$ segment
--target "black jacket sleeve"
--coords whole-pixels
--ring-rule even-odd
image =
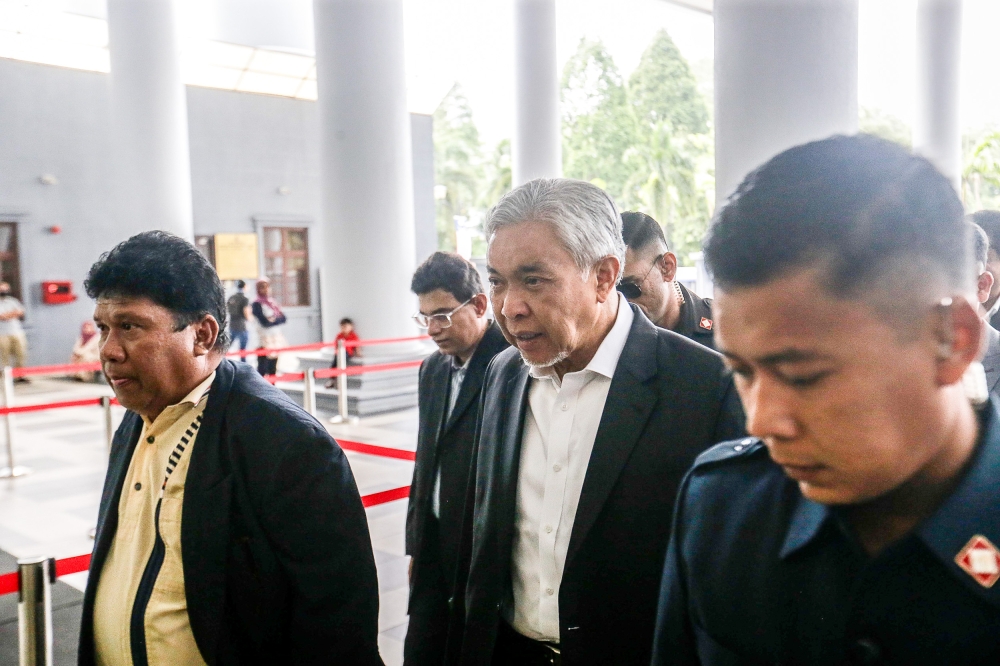
[[[683,536],[684,501],[690,473],[682,484],[678,495],[674,514],[672,534],[668,547],[661,585],[653,648],[652,666],[698,666],[699,662],[689,616],[686,586],[680,553]]]
[[[363,666],[382,666],[377,644],[378,584],[366,516],[348,460],[342,451],[317,423],[287,446],[275,469],[271,487],[265,491],[261,515],[261,523],[291,588],[291,606],[287,618],[291,650],[289,663],[348,664]]]
[[[263,312],[261,304],[255,301],[251,307],[252,314],[261,326],[267,328],[276,325],[276,322],[269,321]]]

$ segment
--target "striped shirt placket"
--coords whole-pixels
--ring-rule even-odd
[[[130,620],[130,640],[133,666],[148,666],[145,631],[145,611],[152,594],[153,588],[163,562],[165,553],[165,545],[160,532],[160,510],[166,487],[171,475],[180,461],[183,454],[200,427],[204,414],[199,414],[189,427],[168,458],[165,477],[160,490],[154,517],[156,536],[153,549],[139,584]],[[207,399],[207,391],[201,399]]]

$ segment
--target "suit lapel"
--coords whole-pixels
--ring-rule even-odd
[[[565,562],[569,564],[587,536],[641,435],[657,401],[657,395],[645,382],[655,374],[657,369],[657,335],[654,327],[639,311],[635,310],[633,324],[613,377],[592,451],[584,481]]]
[[[496,453],[497,473],[494,490],[500,500],[499,524],[503,527],[500,536],[500,552],[509,552],[516,515],[516,502],[522,434],[527,407],[530,378],[528,367],[522,363],[515,374],[507,383],[505,392],[513,408],[505,411],[507,415],[503,428],[503,437],[502,444]]]
[[[195,441],[185,486],[182,513],[182,554],[188,610],[192,628],[199,647],[209,664],[215,662],[221,628],[219,623],[223,615],[226,585],[226,561],[229,543],[230,511],[232,500],[232,473],[229,453],[223,440],[223,419],[236,373],[236,366],[230,361],[224,360],[217,370],[217,376],[210,390],[201,428]]]
[[[495,336],[503,336],[492,322],[487,329],[473,355],[468,361],[469,365],[454,407],[443,429],[442,434],[451,429],[476,400],[480,392],[486,369],[496,352],[498,347]]]

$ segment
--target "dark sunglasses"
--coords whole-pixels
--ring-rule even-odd
[[[641,280],[637,281],[630,279],[619,282],[617,286],[617,290],[628,299],[632,300],[640,298],[643,293],[641,288],[638,282],[643,282],[656,264],[663,259],[664,255],[662,254],[654,259],[650,268]]]

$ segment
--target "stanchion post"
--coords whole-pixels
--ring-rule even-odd
[[[19,647],[19,666],[51,666],[53,662],[51,587],[55,580],[55,560],[51,558],[38,557],[18,560],[19,590],[18,621]]]
[[[304,375],[303,402],[303,408],[311,415],[315,417],[317,412],[315,389],[315,383],[314,368],[306,368]]]
[[[343,423],[348,421],[348,407],[347,388],[348,378],[346,374],[347,364],[347,355],[345,341],[339,339],[337,351],[337,367],[342,372],[338,376],[338,399],[339,415]]]
[[[13,415],[8,414],[3,417],[4,421],[6,438],[7,466],[0,468],[0,478],[14,478],[31,474],[31,469],[26,467],[16,465],[14,453],[13,438]],[[3,407],[12,407],[14,394],[13,383],[13,369],[8,366],[0,371],[2,382]]]
[[[106,444],[109,451],[111,451],[114,434],[113,418],[111,398],[107,396],[102,396],[100,399],[104,417]]]

